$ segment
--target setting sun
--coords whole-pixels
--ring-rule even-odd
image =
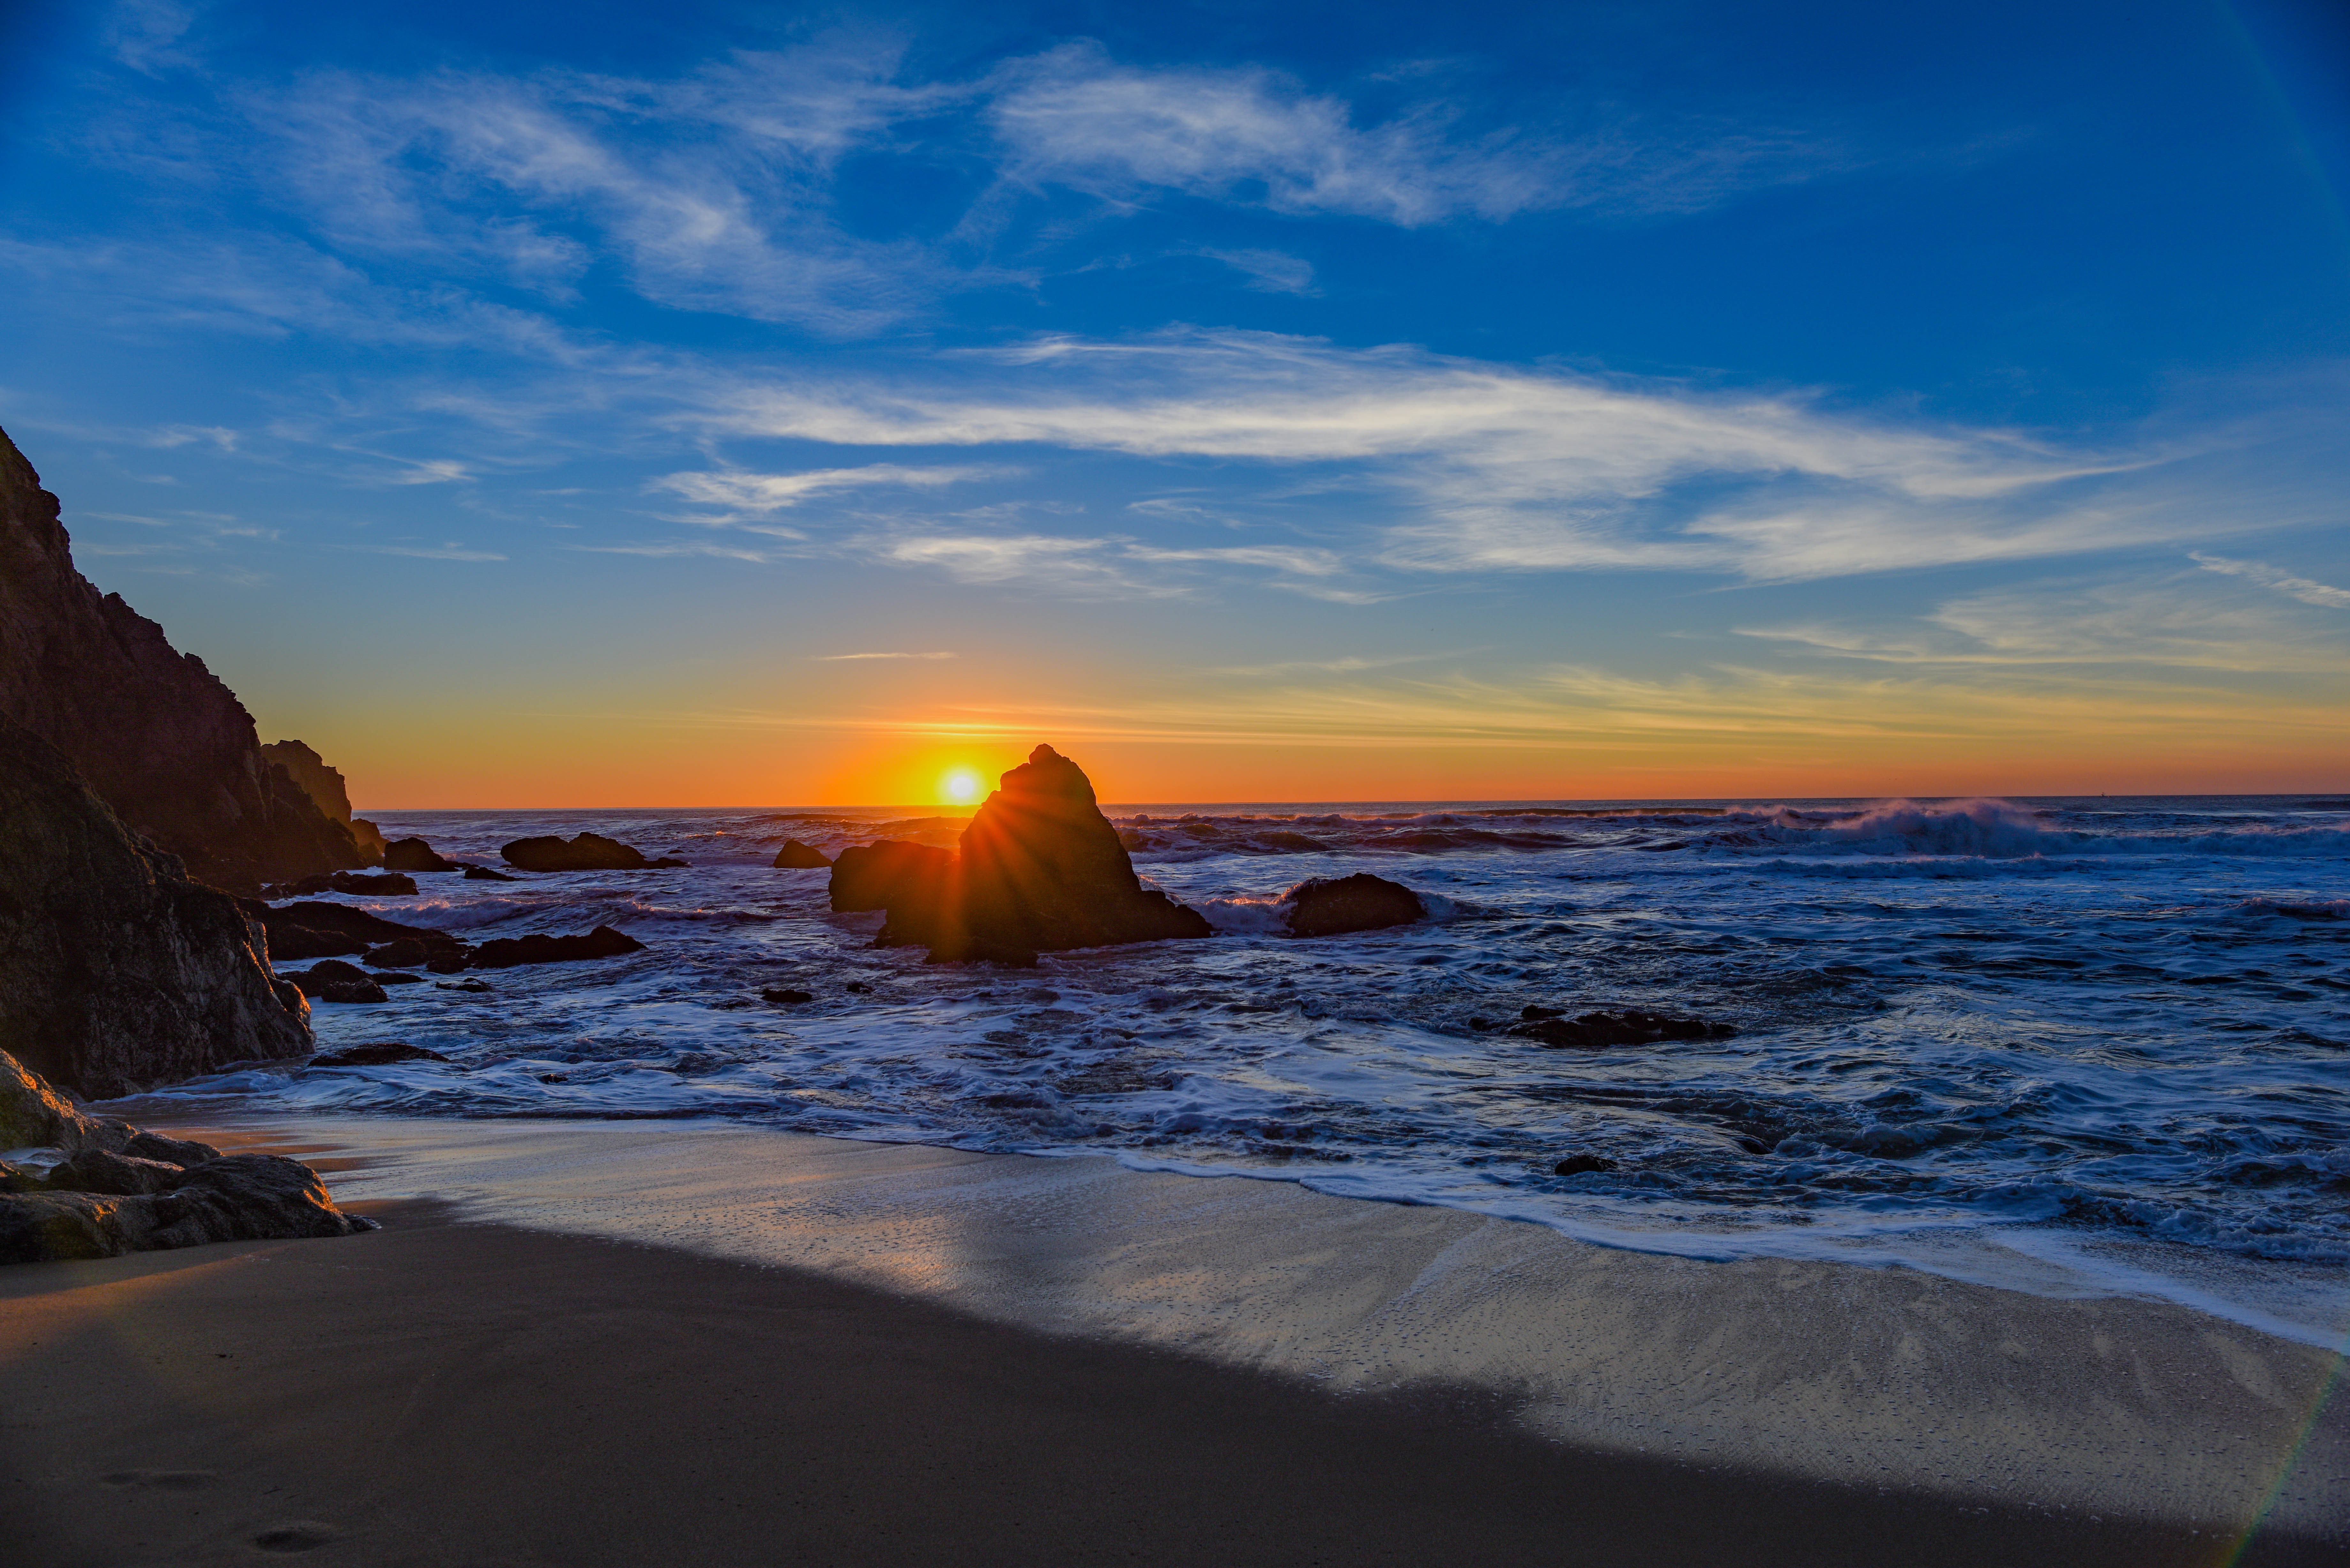
[[[949,801],[959,804],[966,804],[976,800],[982,793],[982,782],[977,774],[967,768],[957,768],[946,774],[942,786],[945,796]]]

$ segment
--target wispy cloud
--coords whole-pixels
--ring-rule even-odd
[[[1376,124],[1360,124],[1353,106],[1338,95],[1311,93],[1292,78],[1261,67],[1146,69],[1118,65],[1097,44],[1077,42],[1003,67],[986,114],[1008,151],[1007,177],[1033,184],[1060,184],[1128,202],[1155,190],[1262,204],[1284,213],[1347,214],[1418,227],[1465,215],[1493,222],[1539,208],[1591,207],[1687,211],[1714,203],[1736,190],[1805,177],[1838,161],[1830,150],[1785,134],[1658,129],[1620,123],[1575,136],[1506,127],[1468,135],[1442,101],[1425,102]]]
[[[504,554],[468,548],[454,543],[439,546],[386,545],[352,546],[366,553],[427,559],[473,562],[501,562],[509,558]]]
[[[1807,396],[1735,394],[1506,367],[1397,348],[1358,350],[1272,334],[1183,330],[1118,342],[1048,337],[916,380],[712,386],[706,417],[712,432],[808,439],[851,446],[1052,446],[1148,456],[1243,459],[1293,472],[1313,467],[1388,493],[1393,517],[1374,548],[1388,567],[1438,572],[1617,568],[1699,569],[1781,581],[1961,562],[2028,558],[2255,526],[2166,493],[2099,491],[2093,483],[2151,470],[2172,453],[2069,450],[2008,431],[1833,413]]]
[[[835,662],[871,660],[939,660],[954,659],[960,656],[952,651],[873,651],[816,656],[816,662]]]
[[[2350,591],[2284,572],[2263,562],[2231,559],[2193,551],[2189,556],[2206,570],[2244,578],[2304,603],[2332,608],[2350,608]]]
[[[1018,472],[1000,466],[921,467],[885,463],[787,473],[767,473],[729,470],[676,472],[650,481],[654,487],[668,490],[695,503],[756,515],[766,515],[819,496],[870,487],[936,488]]]

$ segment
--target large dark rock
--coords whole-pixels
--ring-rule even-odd
[[[889,917],[878,940],[883,945],[924,945],[937,961],[1032,961],[1035,952],[1211,934],[1204,917],[1139,884],[1127,850],[1099,809],[1090,782],[1076,763],[1040,744],[1025,764],[1009,771],[964,830],[956,857],[898,840],[843,852],[833,869],[834,909],[885,908]]]
[[[0,716],[0,1039],[34,1070],[86,1098],[110,1097],[182,1079],[237,1061],[302,1056],[312,1048],[306,1005],[274,984],[264,942],[234,898],[189,880],[176,858],[133,836],[55,748]]]
[[[55,746],[129,827],[181,858],[192,878],[246,894],[269,882],[366,864],[350,829],[324,813],[284,769],[263,755],[250,714],[199,659],[174,650],[158,625],[138,615],[117,595],[102,595],[75,569],[57,501],[12,442],[0,431],[0,712]]]
[[[216,1241],[336,1236],[375,1228],[373,1222],[345,1214],[336,1207],[314,1172],[297,1161],[267,1155],[224,1156],[211,1146],[142,1131],[115,1118],[90,1116],[68,1104],[49,1084],[5,1052],[0,1052],[0,1147],[34,1152],[0,1169],[0,1262],[98,1258],[144,1249],[190,1246]]]
[[[1403,886],[1364,872],[1344,877],[1310,879],[1289,889],[1274,908],[1291,936],[1319,937],[1410,924],[1426,917],[1425,904],[1417,893]]]
[[[440,856],[421,836],[410,836],[390,841],[384,848],[382,863],[387,871],[411,873],[441,873],[460,871],[461,866]]]
[[[376,823],[354,817],[343,774],[325,763],[319,753],[297,739],[274,742],[259,748],[264,758],[284,769],[325,815],[349,830],[359,849],[369,864],[381,864],[388,846]]]
[[[821,868],[828,867],[834,863],[820,851],[796,839],[788,839],[778,850],[772,863],[775,868]]]
[[[499,853],[508,863],[525,871],[629,870],[685,867],[686,862],[671,857],[650,859],[633,847],[593,832],[583,832],[568,841],[554,836],[526,837],[505,844]]]
[[[473,967],[490,969],[529,964],[603,959],[642,950],[645,944],[612,928],[599,925],[588,933],[556,937],[536,933],[517,939],[500,939],[482,943],[473,950],[471,961]]]

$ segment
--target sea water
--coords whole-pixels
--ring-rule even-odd
[[[1906,1264],[2043,1291],[2155,1293],[2322,1342],[2350,1315],[2350,802],[2293,797],[1110,807],[1144,878],[1207,915],[1212,939],[1045,955],[1035,970],[926,963],[921,950],[874,948],[880,915],[831,913],[825,872],[770,867],[786,837],[827,851],[889,836],[951,845],[961,819],[841,810],[381,813],[383,828],[491,865],[508,839],[590,829],[691,864],[682,870],[522,875],[510,883],[419,875],[419,896],[338,900],[472,940],[615,925],[646,944],[627,958],[431,977],[376,1004],[316,1006],[321,1047],[396,1039],[443,1054],[448,1064],[231,1071],[124,1106],[149,1116],[257,1110],[492,1116],[730,1117],[808,1132],[1047,1156],[1103,1155],[1140,1169],[1295,1180],[1334,1194],[1453,1206],[1547,1225],[1601,1244],[1713,1257],[1779,1255]],[[1419,889],[1432,918],[1410,927],[1307,941],[1280,935],[1272,902],[1299,880],[1361,871]],[[1733,1025],[1731,1038],[1559,1050],[1506,1031],[1529,1004],[1579,1012],[1635,1007]]]

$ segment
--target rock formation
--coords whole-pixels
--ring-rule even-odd
[[[387,871],[407,873],[433,873],[456,872],[462,868],[459,863],[449,860],[438,854],[425,839],[415,836],[390,841],[384,847],[382,864]]]
[[[834,863],[820,851],[796,839],[788,839],[778,850],[772,863],[775,868],[821,868],[828,867]]]
[[[264,940],[233,897],[189,880],[176,858],[133,836],[56,749],[6,718],[0,718],[0,1039],[35,1071],[86,1098],[111,1097],[247,1060],[302,1056],[312,1047],[306,1004],[296,991],[273,981]]]
[[[311,1168],[291,1159],[265,1155],[227,1156],[205,1144],[143,1132],[118,1119],[91,1117],[77,1110],[9,1054],[0,1051],[0,1145],[10,1156],[0,1163],[0,1263],[97,1258],[141,1250],[188,1246],[220,1241],[338,1236],[375,1229],[375,1223],[340,1211]]]
[[[599,925],[586,934],[557,936],[535,933],[517,939],[501,939],[484,942],[472,951],[472,962],[474,968],[504,968],[525,964],[584,961],[619,956],[643,950],[645,944],[612,928]]]
[[[964,831],[956,855],[896,840],[844,851],[834,866],[833,908],[887,909],[881,945],[926,945],[936,961],[1033,961],[1035,952],[1211,935],[1204,918],[1157,891],[1143,889],[1115,829],[1100,813],[1090,782],[1076,763],[1040,744],[1025,764],[1008,771]]]
[[[1364,872],[1343,877],[1312,879],[1291,888],[1274,908],[1289,934],[1295,937],[1319,937],[1410,924],[1425,918],[1426,907],[1418,894],[1401,885]]]
[[[381,945],[413,941],[424,951],[423,965],[438,972],[455,972],[465,967],[467,948],[460,940],[444,931],[391,921],[347,905],[306,901],[274,907],[249,903],[246,911],[263,923],[267,931],[271,958],[280,963],[366,952]]]
[[[158,625],[138,615],[117,595],[102,595],[75,569],[57,501],[11,441],[0,431],[0,711],[56,747],[128,826],[180,857],[191,877],[234,891],[250,893],[265,883],[365,864],[352,832],[323,813],[287,774],[263,757],[251,716],[200,659],[175,651]]]
[[[583,832],[568,841],[554,836],[528,837],[510,842],[500,848],[501,857],[522,870],[539,872],[589,870],[631,870],[685,867],[686,862],[671,857],[650,859],[633,847],[593,832]]]
[[[369,864],[381,864],[387,843],[375,823],[354,817],[343,774],[329,766],[315,750],[297,739],[273,742],[259,749],[264,758],[283,768],[325,815],[340,824],[351,833],[358,848]]]
[[[313,875],[290,883],[273,886],[263,891],[265,898],[303,898],[331,892],[361,897],[397,897],[416,895],[418,888],[411,877],[399,873],[370,875],[348,872]]]

